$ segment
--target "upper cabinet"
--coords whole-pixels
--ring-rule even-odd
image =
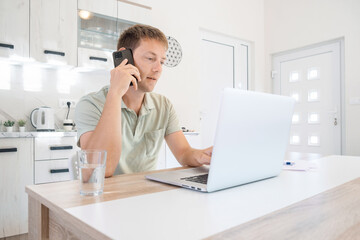
[[[143,0],[142,1],[138,0],[130,1],[124,0],[120,0],[118,1],[117,12],[117,18],[125,20],[140,23],[148,25],[152,25],[151,11],[151,7],[148,4],[149,1]]]
[[[113,68],[112,52],[117,50],[117,42],[122,32],[129,27],[137,23],[150,24],[151,8],[148,4],[149,0],[135,0],[131,1],[125,0],[109,0],[101,1],[95,0],[78,0],[78,66],[82,67],[100,69],[109,69]]]
[[[0,57],[29,57],[29,0],[1,0],[0,3]]]
[[[78,9],[85,10],[90,12],[108,16],[117,18],[117,0],[100,0],[102,1],[96,0],[78,0]]]
[[[118,38],[123,31],[136,23],[151,24],[151,11],[150,0],[46,0],[0,0],[0,57],[9,57],[18,56],[53,65],[67,65],[99,69],[109,69],[113,68],[112,52],[116,50]]]
[[[53,64],[63,64],[75,66],[77,65],[77,2],[73,0],[30,0],[30,57],[38,61]]]
[[[111,69],[115,66],[113,65],[112,52],[117,51],[117,44],[120,34],[129,27],[136,23],[118,19],[115,17],[92,12],[79,8],[78,13],[78,66],[95,69]],[[82,6],[86,9],[92,9],[88,7]]]

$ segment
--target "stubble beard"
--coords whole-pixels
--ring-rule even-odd
[[[157,81],[153,86],[151,85],[144,84],[144,85],[141,83],[138,84],[138,90],[139,90],[145,93],[148,92],[152,92],[154,89],[157,83]]]

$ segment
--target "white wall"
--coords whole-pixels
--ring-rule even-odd
[[[349,102],[352,97],[360,97],[360,73],[359,69],[360,57],[360,0],[354,0],[264,0],[265,22],[265,58],[266,64],[265,68],[266,86],[267,91],[271,91],[271,81],[270,77],[271,65],[271,54],[298,48],[339,38],[344,37],[345,55],[345,91],[346,147],[345,154],[350,155],[360,155],[360,128],[358,125],[360,122],[360,105],[350,105]]]

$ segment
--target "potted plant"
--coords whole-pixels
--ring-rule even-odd
[[[21,132],[25,132],[25,127],[26,121],[22,119],[20,119],[19,121],[18,119],[19,131]]]
[[[12,121],[8,120],[9,121],[4,122],[4,126],[6,127],[7,132],[12,132],[13,131],[13,127],[15,123],[16,122]]]

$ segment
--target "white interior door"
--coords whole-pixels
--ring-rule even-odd
[[[248,45],[236,39],[213,33],[202,31],[201,48],[201,61],[202,65],[201,74],[201,101],[200,99],[201,117],[201,147],[205,148],[213,145],[220,104],[221,93],[223,88],[235,88],[247,89],[248,81]]]
[[[325,155],[332,154],[341,154],[341,135],[342,123],[341,100],[341,79],[340,70],[341,66],[340,55],[340,42],[324,45],[323,46],[282,55],[273,58],[275,78],[274,79],[274,89],[276,93],[293,97],[297,102],[295,106],[290,136],[288,151],[295,152],[320,153]]]

